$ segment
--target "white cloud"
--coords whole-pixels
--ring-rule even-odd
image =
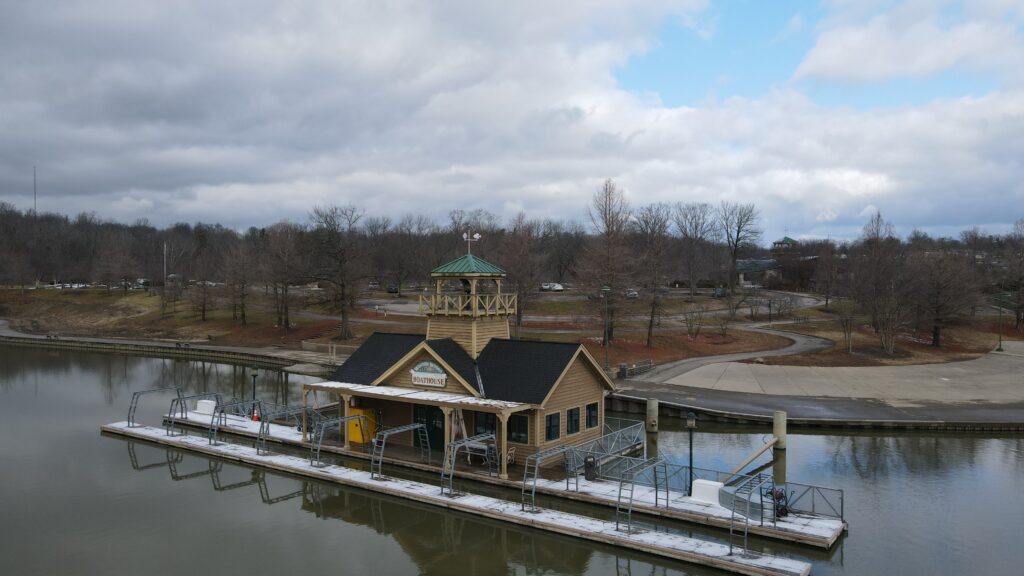
[[[859,11],[840,11],[840,15],[827,21],[822,27],[816,43],[797,68],[795,79],[811,78],[835,81],[872,82],[907,76],[916,77],[925,76],[957,68],[995,73],[1010,81],[1022,81],[1020,63],[1024,57],[1024,39],[1016,15],[1008,9],[971,10],[972,19],[949,23],[942,13],[943,4],[928,2],[904,2],[885,12],[865,14]]]

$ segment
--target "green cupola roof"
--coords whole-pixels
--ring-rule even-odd
[[[456,277],[469,276],[505,276],[506,274],[504,270],[480,258],[476,257],[471,254],[467,254],[436,268],[431,271],[431,276],[452,276]]]

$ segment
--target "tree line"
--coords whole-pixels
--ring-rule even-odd
[[[938,346],[943,327],[976,310],[986,297],[996,297],[1015,314],[1018,330],[1024,321],[1021,287],[1024,283],[1024,220],[1006,235],[988,235],[975,228],[956,238],[931,238],[917,230],[905,240],[895,237],[892,226],[876,213],[855,242],[840,243],[824,240],[802,241],[798,250],[782,253],[762,247],[761,215],[754,203],[655,203],[632,208],[621,188],[610,178],[593,194],[585,221],[527,218],[523,212],[505,221],[486,210],[452,210],[443,223],[418,214],[396,217],[369,215],[355,205],[314,207],[305,223],[284,221],[239,231],[216,224],[175,224],[161,229],[144,220],[128,224],[104,220],[92,212],[69,216],[20,210],[0,202],[0,283],[23,287],[60,283],[85,283],[125,289],[142,279],[159,290],[165,307],[185,299],[203,319],[212,307],[230,308],[234,319],[245,325],[254,289],[269,294],[278,327],[290,327],[294,287],[316,283],[342,318],[338,337],[351,337],[350,316],[356,299],[373,280],[401,291],[428,284],[430,270],[466,252],[461,233],[471,231],[484,237],[472,251],[507,270],[506,289],[518,295],[517,327],[535,302],[542,282],[570,283],[588,296],[596,316],[607,317],[606,337],[612,340],[624,314],[627,291],[637,287],[647,322],[647,339],[650,344],[667,286],[687,287],[691,300],[699,287],[723,287],[730,311],[755,301],[748,284],[740,285],[737,277],[744,258],[771,258],[772,268],[760,281],[765,287],[819,292],[828,300],[841,296],[840,315],[864,314],[879,334],[882,347],[891,352],[897,330],[928,325]]]

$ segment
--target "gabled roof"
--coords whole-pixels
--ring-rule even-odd
[[[480,392],[473,360],[460,345],[450,338],[429,340],[425,342],[447,365],[457,372],[460,377],[474,389],[478,392]]]
[[[352,354],[342,365],[338,367],[333,376],[335,381],[359,384],[370,384],[420,343],[423,342],[423,335],[411,334],[395,334],[375,332],[360,346]]]
[[[509,401],[536,404],[541,404],[557,382],[580,347],[579,343],[569,343],[521,340],[492,339],[479,354],[478,363],[487,397]]]
[[[774,244],[798,244],[798,241],[795,240],[790,237],[786,236],[783,237],[783,238],[774,242]]]
[[[475,275],[498,276],[503,276],[506,274],[504,270],[482,259],[476,257],[470,254],[467,254],[459,258],[436,268],[431,271],[431,276],[470,276]]]

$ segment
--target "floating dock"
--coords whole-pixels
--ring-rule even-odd
[[[846,524],[842,519],[795,513],[780,519],[773,524],[752,523],[748,525],[749,533],[757,536],[828,549],[840,538],[846,529]],[[666,508],[663,496],[661,505],[655,505],[654,491],[648,487],[637,485],[632,511],[659,517],[675,519],[729,530],[732,512],[728,508],[695,500],[683,494],[673,493]],[[537,493],[612,508],[617,506],[619,483],[610,481],[587,481],[580,475],[578,491],[566,489],[566,480],[537,479]],[[291,427],[270,423],[267,441],[308,450],[309,444],[302,441],[302,433]],[[220,432],[254,439],[258,436],[260,423],[244,418],[226,415],[226,424],[219,428]],[[522,481],[506,480],[479,474],[455,472],[460,478],[503,486],[517,490],[522,490]],[[188,412],[185,417],[176,419],[176,425],[192,427],[205,432],[210,427],[210,415]],[[436,467],[420,463],[385,457],[386,463],[436,473]],[[344,450],[335,446],[323,445],[322,451],[350,457],[369,459],[369,454],[355,450]]]
[[[523,511],[519,503],[478,495],[467,494],[454,497],[442,495],[439,486],[401,479],[373,480],[369,472],[331,465],[317,468],[306,458],[279,454],[259,455],[255,448],[222,442],[212,446],[206,437],[182,435],[168,436],[165,429],[146,426],[129,426],[127,422],[119,422],[100,427],[104,432],[315,479],[408,499],[466,513],[592,541],[751,576],[804,576],[810,573],[811,565],[803,561],[759,554],[729,554],[729,545],[705,541],[670,533],[651,531],[635,531],[628,533],[618,530],[613,522],[553,510]]]

